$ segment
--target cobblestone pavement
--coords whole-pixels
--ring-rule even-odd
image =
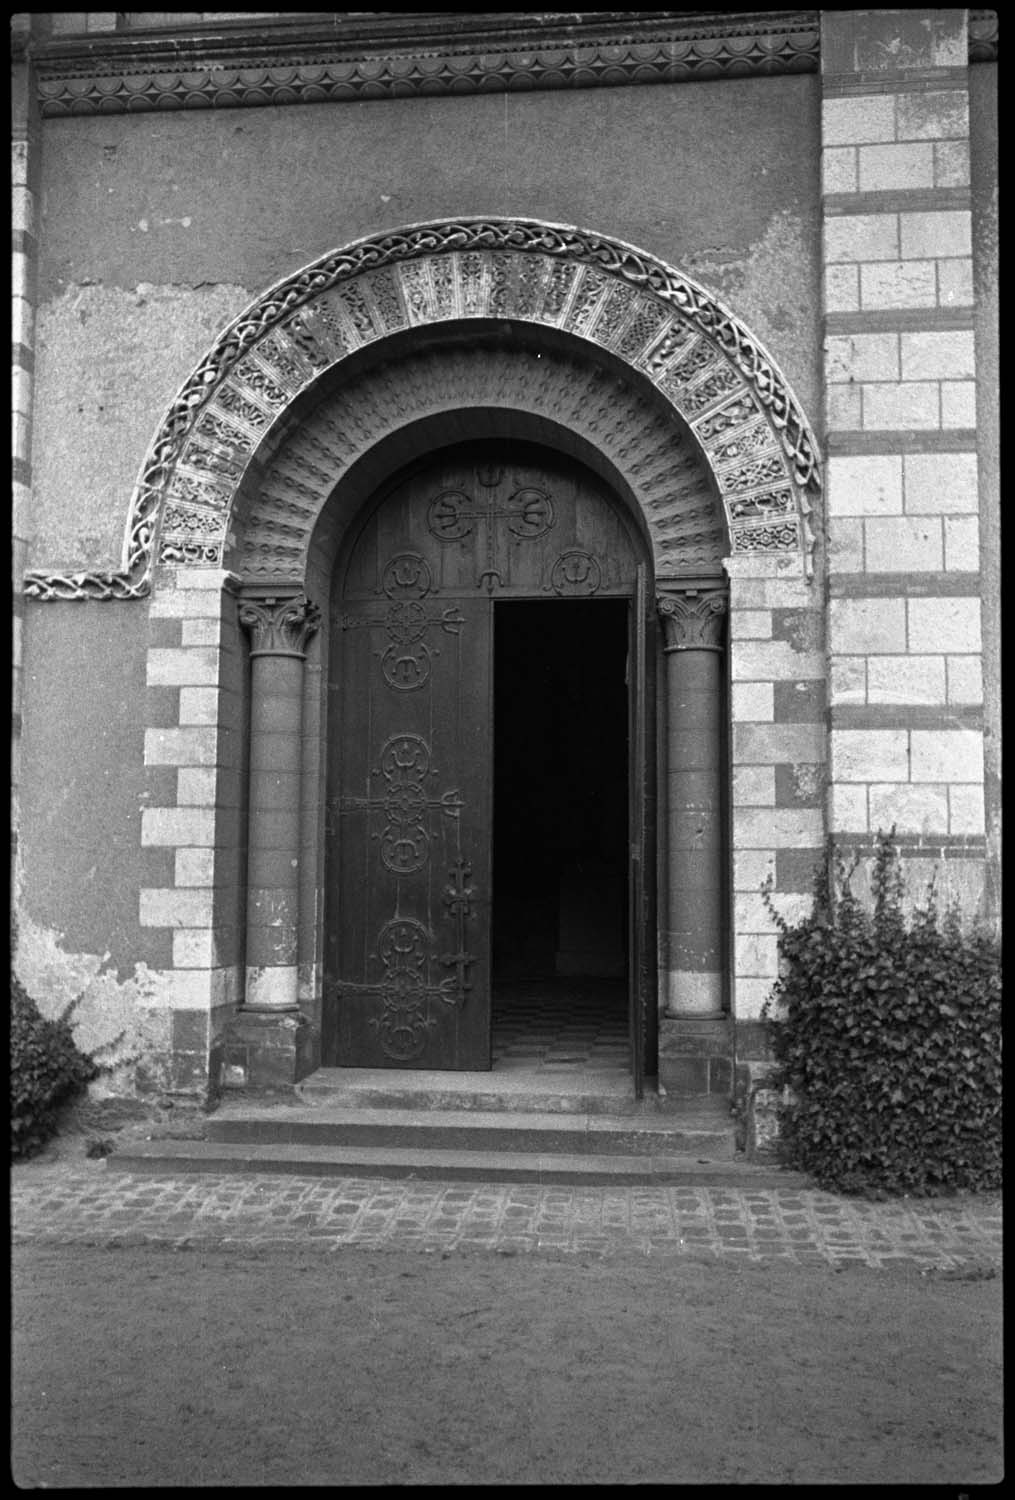
[[[99,1161],[24,1165],[12,1173],[12,1225],[14,1242],[113,1244],[159,1243],[189,1248],[285,1245],[334,1249],[350,1246],[444,1252],[481,1251],[586,1255],[711,1256],[732,1260],[847,1265],[992,1274],[1000,1263],[1002,1236],[1001,1195],[943,1200],[906,1199],[877,1203],[808,1190],[758,1190],[712,1187],[539,1187],[359,1180],[258,1174],[161,1177],[110,1173]]]

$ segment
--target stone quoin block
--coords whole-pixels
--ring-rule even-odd
[[[737,974],[766,977],[774,980],[778,975],[778,938],[774,932],[738,934],[735,938],[735,965]]]
[[[145,731],[145,765],[212,766],[217,763],[219,751],[219,729],[206,727],[149,729]]]
[[[827,216],[824,225],[824,258],[829,265],[838,262],[876,262],[912,258],[900,255],[898,215],[890,213]]]
[[[746,934],[778,934],[778,927],[760,890],[735,893],[733,918],[735,931]],[[789,892],[769,891],[768,898],[777,913],[790,925],[795,925],[807,915],[811,907],[811,896],[802,892]]]
[[[749,766],[734,766],[732,773],[732,791],[734,806],[775,806],[775,771],[773,766],[747,765]]]
[[[147,658],[147,682],[151,685],[181,686],[186,685],[215,685],[219,680],[219,653],[217,649],[206,647],[194,647],[187,649],[150,649]]]
[[[975,514],[979,504],[977,455],[973,452],[943,453],[929,454],[906,454],[903,463],[905,509],[907,513],[964,512]]]
[[[156,808],[143,809],[141,815],[141,843],[147,845],[209,846],[215,842],[215,817],[214,810],[194,807],[176,808]]]
[[[858,183],[860,192],[923,188],[932,188],[935,184],[934,146],[929,141],[928,142],[864,145],[859,147]]]
[[[211,725],[218,723],[220,708],[220,690],[216,687],[181,687],[179,706],[179,722],[181,726],[202,724]]]
[[[908,650],[917,653],[945,653],[980,652],[982,648],[981,635],[981,605],[977,597],[940,597],[936,598],[913,598],[906,601]]]
[[[205,589],[187,588],[179,581],[175,589],[157,588],[150,602],[150,613],[152,617],[173,617],[219,621],[221,617],[221,608],[219,596]]]
[[[822,154],[822,190],[824,194],[855,193],[858,189],[857,147],[850,145],[826,147]]]
[[[213,919],[213,892],[209,890],[183,890],[151,888],[140,888],[140,925],[160,927],[211,927]]]
[[[859,429],[862,424],[862,407],[860,389],[857,385],[825,385],[825,407],[826,425],[830,431],[841,430],[846,431]]]
[[[900,214],[901,260],[919,260],[931,257],[938,259],[970,256],[972,252],[971,214],[969,210],[950,210],[907,213]],[[876,254],[866,254],[863,259],[870,261],[886,258]]]
[[[901,375],[903,380],[954,380],[975,377],[974,332],[970,329],[926,332],[903,332],[900,337]]]
[[[958,428],[971,429],[976,427],[976,386],[974,381],[942,382],[940,388],[941,410],[941,425],[945,428]]]
[[[772,992],[773,979],[735,973],[734,984],[734,996],[735,1012],[738,1023],[744,1020],[756,1020],[762,1016],[764,1006]]]
[[[822,679],[826,673],[823,653],[815,650],[796,650],[790,641],[774,639],[769,641],[747,640],[734,640],[731,647],[731,679],[734,683],[746,681],[807,680]]]
[[[824,837],[823,820],[820,809],[733,809],[733,834],[734,846],[739,849],[777,850],[781,848],[797,849],[803,846],[820,847]]]
[[[983,740],[980,730],[943,730],[927,731],[914,729],[911,733],[911,781],[916,782],[960,782],[983,783]]]
[[[734,682],[731,687],[731,710],[733,722],[738,723],[754,721],[771,722],[774,717],[773,694],[773,684],[769,682]]]
[[[833,782],[830,787],[829,816],[830,831],[835,833],[867,831],[869,826],[868,799],[868,784],[852,784]]]
[[[841,98],[824,98],[822,102],[822,138],[825,147],[880,142],[892,142],[895,138],[895,99],[893,95],[879,93]]]
[[[860,264],[860,311],[870,311],[936,307],[938,301],[936,266],[934,259],[886,261],[880,264]]]
[[[824,304],[826,312],[851,312],[860,310],[860,290],[859,265],[854,264],[825,265],[823,272]]]
[[[828,514],[834,516],[859,516],[875,514],[900,514],[903,508],[903,461],[900,455],[831,456],[826,465],[828,504]]]
[[[180,769],[177,774],[177,788],[176,801],[179,806],[215,806],[218,799],[218,776],[215,770],[210,770],[187,767]]]
[[[936,266],[939,305],[946,308],[972,307],[974,302],[974,290],[971,258],[937,261]]]
[[[858,705],[867,703],[867,684],[868,658],[864,656],[838,656],[830,658],[829,682],[830,702],[833,706],[844,705]]]
[[[893,332],[828,336],[825,341],[825,375],[829,382],[898,380],[900,376],[899,335]]]
[[[928,430],[938,428],[941,420],[939,388],[937,382],[888,382],[862,385],[862,427],[868,431],[908,429]]]
[[[949,832],[954,835],[983,835],[985,828],[985,810],[984,789],[982,785],[953,785],[948,788],[949,806]]]
[[[780,724],[795,723],[813,724],[823,720],[827,698],[827,690],[825,678],[812,680],[785,680],[774,683],[775,721]]]
[[[909,755],[908,730],[832,729],[830,736],[831,770],[835,782],[907,781],[909,777]]]
[[[174,883],[178,888],[187,887],[209,887],[215,883],[215,847],[182,847],[175,850]]]
[[[862,573],[865,568],[864,543],[864,523],[860,518],[830,518],[827,524],[827,537],[828,557],[830,570],[837,573]]]
[[[220,618],[204,618],[198,619],[184,618],[179,621],[181,632],[181,643],[183,647],[202,646],[219,646],[222,638],[222,623]]]
[[[776,723],[771,725],[761,724],[733,724],[733,761],[738,764],[750,763],[773,764],[788,762],[804,764],[819,764],[824,762],[826,754],[824,725],[820,723]]]
[[[735,612],[736,620],[735,631],[738,639],[770,639],[772,634],[772,616],[770,610],[755,610],[743,609]]]
[[[907,600],[888,598],[857,599],[853,598],[834,598],[829,601],[829,624],[830,650],[837,655],[864,655],[874,653],[903,654],[907,649]]]
[[[944,517],[945,570],[978,572],[980,565],[979,521],[977,516]]]
[[[942,527],[938,516],[918,517],[870,517],[864,520],[866,570],[871,573],[886,572],[930,572],[942,570],[944,558]]]
[[[205,968],[217,966],[220,960],[217,932],[213,929],[188,929],[178,928],[173,931],[172,942],[173,963],[175,968]]]
[[[946,683],[944,656],[898,656],[871,656],[867,663],[867,701],[872,704],[906,704],[939,705],[946,702]]]
[[[796,849],[790,848],[781,849],[775,852],[776,878],[776,889],[783,892],[812,892],[816,868],[824,866],[824,848],[805,847]]]
[[[934,156],[934,177],[935,187],[955,187],[968,186],[970,182],[970,156],[968,140],[956,140],[936,141],[933,146]]]
[[[967,656],[946,656],[947,688],[947,701],[951,704],[981,705],[983,701],[983,676],[981,659],[977,654]]]
[[[921,834],[944,833],[948,832],[948,801],[946,789],[942,786],[914,786],[910,784],[896,783],[892,784],[872,784],[868,789],[869,820],[871,828],[889,828],[894,824],[899,834]]]
[[[896,100],[897,138],[901,141],[926,139],[969,138],[969,108],[968,95],[964,87],[954,89],[930,91],[921,93],[900,93]]]
[[[736,891],[758,891],[770,876],[774,878],[776,874],[776,852],[768,849],[753,849],[733,848],[733,886]],[[774,768],[768,768],[770,773],[774,790]]]

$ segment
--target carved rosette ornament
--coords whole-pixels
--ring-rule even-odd
[[[657,609],[662,621],[664,634],[664,652],[705,650],[721,652],[723,648],[723,634],[728,602],[726,591],[712,583],[696,582],[683,585],[657,597]]]
[[[251,656],[289,656],[305,659],[307,643],[319,627],[321,616],[320,608],[308,600],[304,594],[282,598],[276,595],[263,596],[256,599],[244,599],[239,606],[239,623],[251,634]]]

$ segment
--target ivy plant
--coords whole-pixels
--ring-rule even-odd
[[[784,1101],[780,1108],[780,1148],[786,1163],[809,1174],[822,1187],[849,1193],[935,1195],[954,1191],[994,1189],[1001,1186],[1001,954],[999,941],[983,927],[963,924],[955,905],[939,913],[933,880],[908,918],[903,907],[903,879],[894,831],[879,833],[872,873],[872,902],[865,906],[851,889],[857,861],[848,864],[830,848],[825,863],[815,871],[811,914],[792,926],[774,909],[769,882],[762,892],[779,930],[780,974],[764,1011]]]

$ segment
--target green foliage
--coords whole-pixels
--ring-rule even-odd
[[[856,862],[847,868],[838,858],[816,873],[812,914],[792,927],[775,911],[767,885],[764,897],[780,929],[780,977],[764,1010],[778,1071],[776,1082],[788,1091],[780,1112],[780,1145],[787,1163],[810,1174],[821,1187],[851,1193],[935,1195],[955,1191],[999,1188],[1002,1180],[1001,1111],[1001,957],[999,941],[980,928],[964,928],[954,907],[939,916],[932,881],[923,903],[907,918],[902,908],[903,883],[893,830],[879,835],[872,879],[873,908],[867,911],[850,888]]]
[[[75,1002],[71,1002],[56,1020],[46,1019],[19,982],[13,978],[11,988],[11,1159],[31,1156],[42,1148],[55,1131],[59,1106],[98,1074],[98,1066],[77,1048],[69,1022]]]

